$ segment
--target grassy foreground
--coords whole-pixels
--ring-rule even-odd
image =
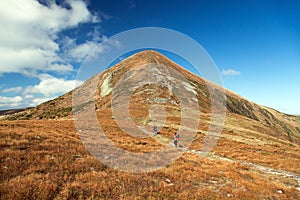
[[[274,176],[260,172],[246,165],[234,162],[230,162],[212,157],[204,157],[188,152],[165,168],[152,172],[137,174],[133,174],[108,168],[96,159],[86,150],[78,136],[72,120],[29,120],[25,121],[0,121],[0,167],[0,199],[7,199],[228,199],[300,199],[300,192],[293,187],[298,184],[294,179]],[[248,156],[250,151],[254,146],[234,140],[226,139],[226,133],[214,150],[223,156],[247,160],[253,162],[258,162],[273,167],[289,169],[296,172],[299,164],[283,166],[280,155],[276,161],[276,157],[270,151],[270,145],[260,146],[260,153],[254,153],[257,149],[252,149],[252,156]],[[194,141],[196,146],[201,137]],[[291,150],[287,148],[286,152],[287,156]],[[280,147],[278,151],[284,150]],[[232,150],[234,145],[236,150]],[[259,159],[259,155],[264,156]],[[229,134],[234,135],[231,131]]]

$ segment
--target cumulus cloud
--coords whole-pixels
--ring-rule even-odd
[[[55,77],[48,74],[40,74],[39,76],[40,82],[35,85],[27,86],[23,91],[23,87],[6,88],[1,90],[2,93],[9,93],[11,92],[16,93],[21,92],[21,94],[17,96],[13,97],[0,96],[0,109],[7,109],[17,107],[24,107],[35,106],[39,104],[54,98],[57,96],[64,94],[72,90],[83,83],[82,81],[74,80],[68,80],[60,78]]]
[[[91,51],[98,46],[98,43],[93,41],[86,41],[88,42],[75,46],[74,48],[70,48],[67,53],[68,57],[69,58],[70,58],[77,61],[78,62],[82,61],[90,52]]]
[[[35,85],[30,85],[26,82],[20,82],[19,87],[11,87],[5,88],[9,83],[2,83],[0,90],[0,109],[34,106],[43,102],[70,91],[82,83],[81,81],[71,80],[76,72],[76,68],[91,51],[95,49],[90,57],[92,59],[112,46],[119,46],[118,41],[114,41],[108,40],[105,36],[100,33],[100,18],[107,19],[111,17],[99,12],[99,16],[94,14],[88,10],[87,1],[83,0],[73,0],[61,1],[47,0],[43,1],[33,0],[11,0],[9,1],[0,1],[0,42],[0,76],[4,76],[8,73],[16,73],[24,75],[27,78],[39,79],[39,83]],[[84,23],[89,25],[92,30],[80,29],[80,25]],[[77,35],[84,35],[84,37],[76,38]]]
[[[35,0],[11,0],[9,1],[0,1],[0,41],[0,75],[4,76],[8,73],[19,73],[31,78],[39,78],[39,83],[35,85],[29,85],[25,82],[19,84],[19,87],[14,87],[4,88],[5,83],[0,86],[0,104],[0,109],[4,109],[8,108],[34,106],[43,102],[70,91],[83,82],[75,80],[70,80],[66,77],[74,75],[76,71],[75,66],[84,59],[91,50],[97,48],[96,54],[102,52],[107,47],[108,43],[102,43],[107,40],[105,36],[101,35],[99,23],[101,22],[100,16],[104,19],[109,18],[102,12],[99,16],[94,14],[89,11],[87,5],[87,1],[81,0],[56,1],[52,0],[41,1]],[[93,25],[92,30],[83,29],[84,33],[80,33],[81,29],[76,29],[79,33],[65,34],[72,29],[78,28],[83,23]],[[81,38],[79,43],[76,37],[77,34],[85,34],[84,40]],[[114,41],[111,45],[118,44]],[[11,97],[13,93],[16,97]]]
[[[94,31],[87,34],[89,36],[93,38],[91,40],[87,40],[83,43],[77,45],[75,39],[73,39],[69,37],[64,37],[61,44],[61,49],[63,50],[64,56],[66,59],[78,62],[82,62],[89,54],[89,59],[93,59],[92,60],[98,56],[102,53],[108,50],[112,47],[120,47],[120,45],[119,41],[111,39],[106,39],[108,38],[104,36],[100,36],[98,29],[100,27],[96,27]]]
[[[227,76],[236,76],[241,74],[241,72],[236,70],[230,69],[223,70],[225,69],[222,70],[222,75]]]
[[[0,91],[3,93],[18,93],[22,91],[22,87],[18,86],[19,87],[7,88],[4,89]]]
[[[24,98],[27,99],[33,99],[34,97],[34,95],[28,94],[24,95]]]
[[[15,107],[21,105],[23,98],[20,96],[10,97],[0,96],[0,109],[1,107],[6,108],[8,107],[9,108]]]
[[[89,11],[85,2],[80,0],[71,0],[67,1],[68,6],[61,6],[56,4],[55,1],[49,1],[47,6],[42,4],[35,0],[13,0],[9,1],[0,1],[0,26],[2,27],[0,30],[0,74],[12,72],[21,73],[25,73],[29,70],[36,71],[40,70],[45,71],[50,71],[69,72],[73,70],[73,66],[62,57],[60,53],[60,40],[59,33],[64,30],[76,27],[81,23],[95,23],[100,22],[100,19]],[[87,46],[91,43],[86,44],[82,44],[82,46]]]
[[[51,100],[53,98],[36,98],[32,100],[29,104],[29,106],[33,107],[34,106],[38,105],[44,102]]]
[[[27,106],[35,106],[39,104],[55,98],[55,97],[66,93],[72,90],[83,83],[82,81],[74,80],[67,80],[60,78],[55,77],[48,74],[41,74],[39,75],[40,83],[36,85],[27,86],[23,92],[22,96],[24,100],[23,104]]]
[[[36,85],[32,86],[28,86],[24,91],[23,95],[27,96],[28,98],[28,95],[38,94],[43,96],[43,97],[47,98],[63,94],[68,92],[75,88],[83,83],[82,81],[74,80],[66,80],[61,78],[57,78],[47,74],[42,74],[39,76],[40,82],[40,83]]]
[[[53,63],[55,64],[51,64],[48,69],[48,70],[55,71],[61,73],[63,73],[73,71],[73,67],[72,65],[67,63],[68,64],[57,63]]]

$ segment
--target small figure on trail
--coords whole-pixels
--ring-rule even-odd
[[[174,143],[175,147],[177,147],[179,139],[179,133],[178,135],[175,131],[174,136]]]
[[[158,133],[158,127],[156,126],[155,125],[153,131],[154,129],[154,134],[157,135]]]

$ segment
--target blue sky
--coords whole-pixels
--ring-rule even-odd
[[[32,106],[67,92],[82,82],[75,79],[77,71],[87,52],[103,43],[107,38],[126,30],[142,27],[162,27],[175,30],[187,35],[202,45],[214,61],[222,75],[225,87],[257,103],[272,107],[286,113],[300,115],[300,95],[299,91],[300,81],[300,1],[225,1],[221,0],[205,1],[118,1],[114,0],[100,1],[93,0],[87,1],[47,1],[23,0],[22,3],[15,1],[1,1],[0,6],[0,24],[6,29],[0,29],[0,109],[5,109]]]

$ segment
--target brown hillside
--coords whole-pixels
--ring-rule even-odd
[[[101,92],[101,86],[106,77],[110,79],[109,85],[111,89],[125,73],[139,66],[152,63],[165,65],[176,70],[186,78],[192,86],[196,88],[200,111],[209,114],[210,112],[210,99],[208,87],[211,87],[216,90],[221,90],[218,86],[202,78],[191,73],[156,51],[148,50],[133,55],[107,70],[86,81],[82,87],[89,87],[85,85],[90,83],[92,79],[99,79],[98,88],[95,99],[96,103],[96,109],[102,108],[108,105],[111,99],[111,93],[102,98],[100,94]],[[300,144],[300,128],[299,117],[291,116],[254,103],[237,95],[230,91],[226,90],[226,104],[228,112],[240,115],[259,122],[270,129],[269,133],[273,136],[288,140],[298,144]],[[71,92],[40,105],[35,108],[31,108],[19,113],[9,116],[8,119],[72,119],[72,92]],[[142,90],[150,89],[145,86]],[[91,102],[94,97],[91,95]],[[159,88],[151,88],[154,90]]]
[[[287,115],[250,101],[226,89],[226,114],[225,123],[220,137],[211,152],[204,156],[201,150],[212,118],[210,92],[217,96],[221,91],[220,87],[191,73],[156,51],[143,51],[132,56],[86,81],[83,85],[71,92],[33,108],[7,116],[0,121],[1,152],[0,157],[1,166],[0,199],[196,199],[300,199],[300,117]],[[152,152],[160,150],[172,142],[173,134],[181,128],[182,109],[179,104],[183,101],[194,103],[193,99],[176,96],[173,88],[166,81],[159,84],[146,83],[146,79],[140,81],[139,77],[149,77],[149,80],[161,81],[163,76],[170,80],[178,75],[178,79],[190,85],[182,88],[195,94],[200,112],[199,123],[190,146],[186,147],[183,140],[179,142],[186,151],[180,158],[155,171],[138,174],[129,173],[110,168],[91,155],[78,136],[86,131],[92,135],[93,125],[89,124],[90,115],[84,115],[87,109],[95,111],[96,119],[109,141],[115,146],[130,152]],[[152,127],[157,123],[151,116],[162,117],[160,110],[165,110],[166,118],[165,123],[159,126],[159,136],[137,137],[128,134],[123,130],[132,130],[129,124],[123,123],[121,128],[116,119],[127,122],[128,118],[124,114],[126,110],[120,109],[121,116],[117,117],[114,108],[120,108],[126,101],[126,96],[132,86],[135,86],[128,103],[130,119],[140,127]],[[81,121],[87,128],[76,131],[75,125],[78,126],[77,117],[83,117]],[[193,110],[189,110],[187,117],[190,123],[196,121]],[[175,148],[170,148],[169,155],[173,155]],[[107,144],[99,142],[97,149]],[[72,99],[75,95],[76,99],[72,108]],[[152,113],[152,108],[158,108],[157,112]],[[126,160],[126,155],[117,158]],[[119,84],[122,79],[127,84]],[[187,132],[189,127],[184,127]],[[72,115],[72,110],[76,115]]]

